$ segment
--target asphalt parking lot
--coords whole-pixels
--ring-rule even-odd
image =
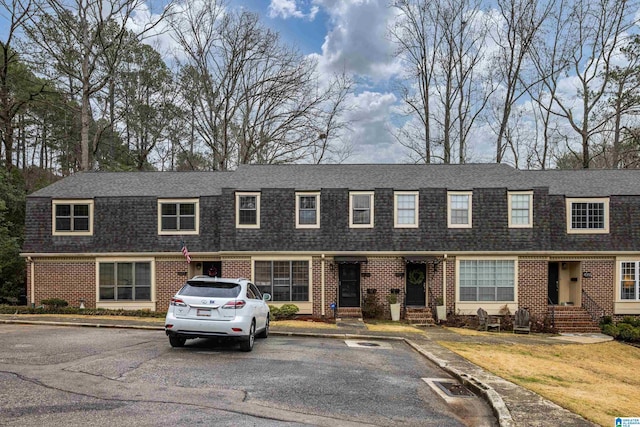
[[[140,425],[176,424],[215,425],[406,425],[437,426],[494,425],[495,421],[485,402],[474,396],[451,396],[433,384],[433,380],[450,386],[456,383],[448,375],[401,341],[347,340],[273,336],[256,342],[253,353],[241,353],[233,343],[204,340],[188,341],[184,348],[171,348],[164,333],[155,331],[62,327],[35,325],[0,325],[0,382],[0,425],[115,425],[129,423]]]

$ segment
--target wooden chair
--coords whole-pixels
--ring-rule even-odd
[[[479,308],[477,311],[479,326],[479,330],[489,331],[493,329],[500,332],[500,326],[501,326],[499,318],[492,320],[488,314],[483,308]]]
[[[519,308],[516,312],[514,317],[513,332],[516,333],[530,333],[531,327],[530,316],[528,310],[523,308]]]

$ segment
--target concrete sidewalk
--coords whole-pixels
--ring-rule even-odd
[[[301,336],[338,339],[383,339],[405,342],[425,357],[458,379],[469,388],[486,400],[492,408],[500,426],[592,426],[596,425],[526,389],[490,373],[440,345],[436,341],[465,341],[498,344],[521,342],[522,337],[510,334],[486,334],[470,336],[462,335],[440,327],[432,327],[415,332],[398,333],[369,331],[361,321],[348,321],[337,321],[337,327],[329,324],[325,329],[316,323],[306,326],[302,321],[300,326],[283,326],[273,325],[270,330],[270,335]],[[13,315],[0,313],[0,323],[42,324],[47,325],[85,327],[130,328],[164,331],[164,319],[156,318],[135,318],[100,316]],[[566,337],[527,336],[527,343],[558,345],[561,341],[586,343],[607,341],[612,337],[596,334],[581,335],[576,334]]]

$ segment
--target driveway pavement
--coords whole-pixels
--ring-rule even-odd
[[[483,334],[479,336],[465,336],[440,327],[426,328],[419,333],[373,332],[367,329],[360,321],[337,321],[338,328],[318,328],[316,323],[312,327],[298,326],[272,326],[270,334],[284,336],[300,336],[341,339],[379,339],[404,341],[416,351],[455,377],[478,395],[482,396],[492,408],[500,426],[590,426],[594,425],[583,418],[530,391],[490,373],[438,344],[437,341],[468,341],[492,344],[515,342],[521,342],[522,337],[508,334]],[[125,328],[163,330],[163,319],[117,318],[82,316],[10,315],[0,314],[0,323],[48,324],[66,326]],[[558,344],[558,340],[587,343],[604,341],[611,338],[599,334],[575,335],[564,337],[527,336],[527,342],[539,344]]]

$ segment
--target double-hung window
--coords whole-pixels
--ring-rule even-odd
[[[350,192],[349,223],[351,228],[372,228],[374,225],[374,192]]]
[[[609,233],[609,199],[605,198],[593,199],[578,199],[566,198],[567,224],[567,233],[574,233],[591,234],[596,233]]]
[[[418,228],[418,208],[419,192],[394,192],[394,226],[397,228]]]
[[[55,200],[52,202],[53,224],[53,235],[93,235],[93,216],[94,204],[93,200]]]
[[[533,192],[508,192],[509,218],[509,228],[532,228],[533,208]]]
[[[256,192],[248,193],[242,193],[238,192],[236,195],[236,228],[260,228],[260,193]]]
[[[99,301],[151,301],[151,280],[152,275],[151,262],[99,262]]]
[[[620,263],[620,300],[629,301],[640,301],[640,261],[624,261]]]
[[[448,192],[448,228],[472,228],[472,192]]]
[[[182,200],[158,200],[158,211],[159,215],[158,226],[158,234],[198,234],[199,222],[199,203],[198,199],[184,199]]]
[[[261,293],[271,293],[273,302],[289,302],[293,301],[304,302],[309,301],[309,261],[270,261],[267,260],[263,261],[255,261],[254,268],[254,281]]]
[[[515,260],[459,260],[459,301],[488,302],[513,302],[515,295]]]
[[[320,228],[320,193],[296,193],[296,228]]]

